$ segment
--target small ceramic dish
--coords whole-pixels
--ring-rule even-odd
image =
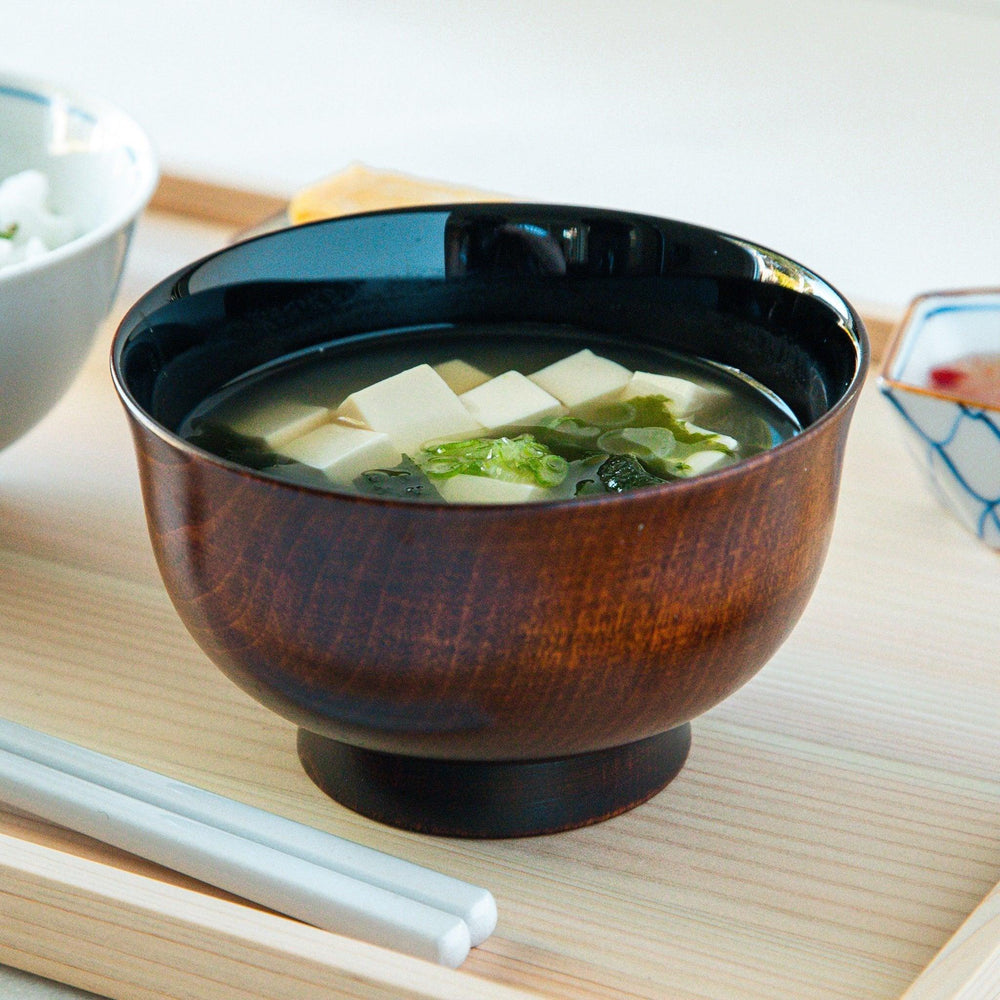
[[[1000,549],[1000,403],[1000,382],[989,385],[989,378],[996,379],[996,359],[1000,357],[1000,289],[945,292],[925,295],[914,300],[895,335],[880,374],[879,388],[900,416],[907,445],[925,471],[932,489],[940,501],[967,529],[992,548]],[[960,377],[969,357],[994,358],[993,375],[986,377],[986,391],[992,390],[992,400],[983,395],[984,386],[972,387],[969,379]],[[982,360],[979,381],[984,381]]]

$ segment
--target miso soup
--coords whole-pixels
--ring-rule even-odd
[[[281,360],[225,386],[190,414],[180,431],[191,442],[226,459],[290,480],[352,493],[438,503],[498,503],[533,502],[630,491],[715,471],[774,446],[801,428],[779,399],[737,371],[650,347],[632,347],[576,329],[518,323],[404,331],[373,344],[329,345]]]

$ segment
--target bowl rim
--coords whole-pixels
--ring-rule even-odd
[[[878,384],[883,393],[894,390],[932,399],[978,411],[987,411],[1000,414],[1000,405],[971,399],[961,395],[909,381],[892,375],[893,370],[906,349],[910,337],[919,331],[928,318],[926,307],[935,301],[956,303],[959,309],[974,298],[995,297],[1000,311],[1000,286],[974,286],[969,288],[947,289],[922,293],[911,300],[891,337],[878,374]]]
[[[400,508],[406,511],[438,511],[448,509],[500,513],[553,510],[633,502],[642,497],[681,493],[704,488],[704,483],[717,483],[743,474],[743,470],[769,464],[776,454],[792,453],[856,403],[868,375],[871,357],[869,336],[859,313],[839,291],[806,267],[761,245],[713,228],[639,212],[547,202],[482,202],[408,206],[356,213],[318,220],[252,235],[198,258],[153,285],[125,312],[113,336],[110,355],[111,377],[116,391],[130,416],[154,436],[182,453],[257,482],[305,494],[334,497],[353,504]],[[236,247],[274,237],[278,233],[366,217],[433,212],[465,211],[486,208],[496,210],[498,206],[506,210],[570,211],[606,214],[675,225],[708,233],[746,248],[772,255],[796,267],[817,280],[843,307],[844,333],[855,342],[856,368],[842,395],[822,415],[798,433],[763,452],[742,459],[735,464],[694,476],[623,494],[597,494],[516,504],[506,503],[449,503],[421,502],[361,494],[282,479],[219,456],[188,441],[161,424],[137,402],[121,376],[119,361],[123,347],[134,328],[172,299],[182,279],[213,258]]]
[[[5,266],[0,272],[0,282],[42,270],[61,261],[81,254],[125,227],[139,215],[152,198],[160,177],[159,161],[151,138],[133,117],[116,104],[99,95],[86,93],[59,83],[14,73],[0,72],[0,98],[8,97],[47,106],[64,101],[70,111],[95,122],[110,122],[123,147],[128,150],[135,165],[137,184],[131,197],[116,213],[60,246],[32,258]]]

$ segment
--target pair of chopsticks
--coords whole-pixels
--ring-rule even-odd
[[[491,892],[429,869],[5,720],[0,718],[0,803],[81,833],[320,928],[376,944],[455,968],[493,931],[498,915]]]

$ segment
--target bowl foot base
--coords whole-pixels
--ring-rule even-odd
[[[411,757],[358,748],[300,729],[297,748],[304,768],[313,781],[336,801],[359,813],[389,825],[435,835],[487,838],[515,837],[552,833],[595,823],[627,811],[660,791],[683,767],[691,742],[689,723],[668,731],[624,746],[581,754],[533,761],[454,761]]]

